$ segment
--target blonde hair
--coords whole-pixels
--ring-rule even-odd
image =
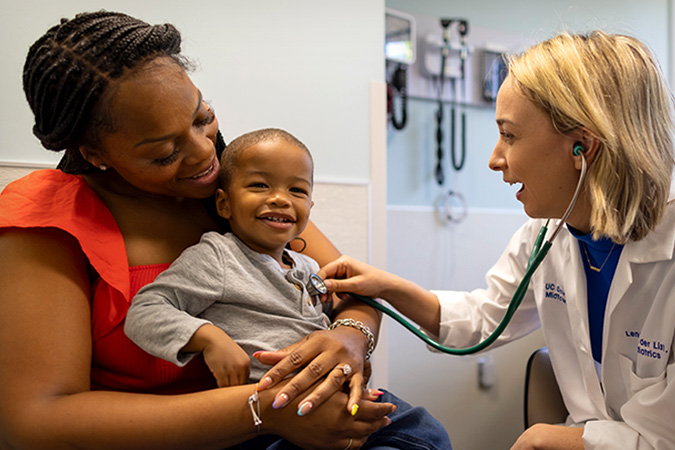
[[[587,35],[562,34],[534,46],[522,54],[509,59],[509,73],[528,98],[549,116],[555,129],[562,134],[583,127],[598,139],[599,147],[589,170],[587,185],[591,202],[591,228],[594,239],[604,235],[619,243],[641,239],[656,227],[662,218],[668,198],[674,165],[673,146],[674,117],[673,110],[673,97],[655,59],[644,44],[632,37],[595,31]]]

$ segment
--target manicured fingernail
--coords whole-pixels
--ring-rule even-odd
[[[269,377],[265,377],[265,378],[259,381],[256,388],[259,392],[264,390],[271,385],[272,381],[273,380]]]
[[[386,418],[385,416],[386,422],[384,426],[387,426],[391,424],[392,423],[391,418],[390,420],[387,416]]]
[[[359,409],[359,408],[358,404],[354,404],[351,409],[351,415],[354,416],[356,415]]]
[[[297,412],[298,416],[303,416],[307,413],[312,409],[313,405],[311,402],[307,401],[303,403],[302,403],[299,408]]]
[[[284,406],[288,403],[289,399],[288,395],[284,393],[280,393],[282,394],[277,395],[272,405],[274,409],[278,409]]]
[[[374,396],[380,396],[384,394],[385,393],[375,389],[369,389],[369,393]]]
[[[257,351],[253,353],[252,356],[252,357],[256,357],[262,353],[264,352],[262,351]]]

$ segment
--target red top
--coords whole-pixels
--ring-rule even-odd
[[[69,175],[57,170],[38,170],[9,184],[0,195],[0,228],[13,227],[27,228],[50,227],[61,229],[76,238],[94,270],[99,276],[92,283],[92,309],[91,322],[93,346],[92,351],[91,390],[109,390],[166,394],[192,392],[216,387],[215,380],[201,358],[195,358],[183,368],[147,354],[126,337],[123,330],[124,320],[132,298],[141,287],[150,282],[170,264],[129,267],[123,238],[110,211],[81,176]]]

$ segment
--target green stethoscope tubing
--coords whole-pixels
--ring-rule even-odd
[[[520,305],[528,288],[530,280],[536,270],[545,257],[551,246],[551,242],[547,241],[542,243],[544,236],[547,231],[547,227],[543,226],[540,231],[531,254],[527,269],[522,279],[513,295],[506,312],[503,318],[495,330],[484,340],[478,344],[470,347],[459,349],[445,346],[439,343],[421,331],[405,318],[393,310],[371,298],[355,294],[350,294],[359,300],[383,312],[398,322],[420,339],[435,349],[445,353],[456,355],[464,355],[476,353],[483,350],[489,346],[501,335]]]
[[[427,335],[398,313],[384,305],[368,297],[350,293],[355,298],[386,314],[398,322],[420,339],[435,349],[445,353],[456,355],[465,355],[480,352],[492,344],[502,334],[520,305],[527,291],[531,278],[548,253],[553,241],[565,223],[575,205],[586,176],[587,168],[587,163],[582,150],[578,151],[575,146],[575,154],[581,155],[582,167],[578,183],[572,199],[566,211],[549,239],[544,241],[546,235],[548,231],[548,221],[541,228],[535,240],[528,262],[525,273],[514,293],[502,320],[493,332],[484,340],[478,344],[465,348],[455,348],[444,346]]]

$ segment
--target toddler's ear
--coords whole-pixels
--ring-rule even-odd
[[[216,208],[219,215],[224,218],[229,220],[232,217],[230,205],[229,198],[228,194],[224,190],[219,188],[216,192]]]

